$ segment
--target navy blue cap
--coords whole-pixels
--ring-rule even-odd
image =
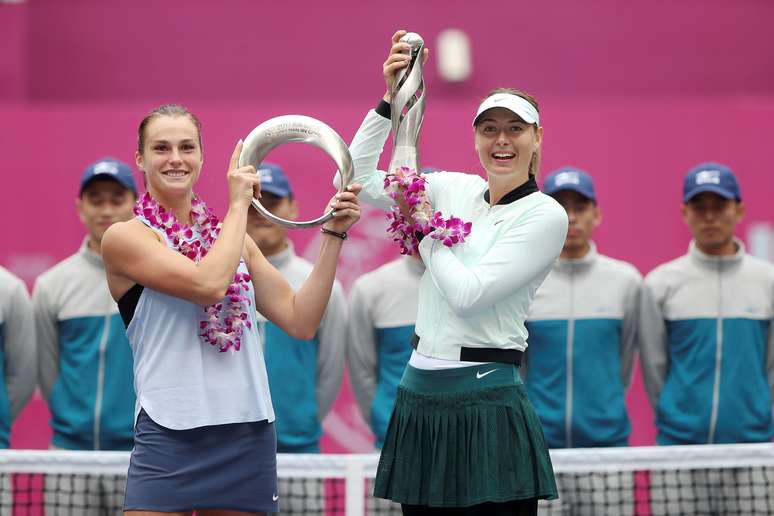
[[[684,180],[683,199],[685,203],[689,202],[692,198],[701,193],[706,192],[711,192],[727,199],[741,201],[741,191],[736,177],[729,167],[718,163],[706,162],[695,166],[688,172]]]
[[[568,190],[574,191],[596,203],[596,196],[591,176],[584,171],[577,168],[568,166],[558,169],[547,176],[544,181],[543,192],[548,195],[552,196],[559,191]]]
[[[279,165],[263,162],[257,170],[260,180],[261,191],[270,193],[282,197],[288,197],[293,193],[287,177],[283,170]]]
[[[125,163],[119,160],[109,157],[105,157],[88,166],[84,171],[81,178],[79,194],[82,194],[84,190],[94,179],[101,178],[108,178],[117,182],[137,195],[137,188],[131,168]]]

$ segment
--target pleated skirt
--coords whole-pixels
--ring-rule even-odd
[[[397,397],[381,454],[374,486],[374,496],[405,504],[441,507],[465,507],[486,502],[501,502],[534,498],[557,499],[557,490],[550,458],[539,420],[529,401],[516,366],[495,363],[485,365],[443,370],[424,370],[407,366],[398,389]]]

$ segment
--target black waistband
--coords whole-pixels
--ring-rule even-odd
[[[512,349],[490,348],[473,348],[464,346],[460,348],[459,360],[470,362],[495,362],[512,364],[520,367],[523,351]],[[414,334],[411,340],[411,344],[414,349],[418,348],[420,337]]]

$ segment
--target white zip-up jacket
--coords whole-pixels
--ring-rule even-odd
[[[0,423],[0,448],[8,448],[11,425],[13,421],[23,409],[33,393],[36,385],[36,349],[33,313],[32,308],[25,284],[18,278],[0,266],[0,367]]]
[[[447,217],[455,216],[472,223],[471,233],[464,244],[449,248],[428,236],[420,243],[420,253],[427,269],[420,282],[416,332],[420,339],[417,351],[424,356],[447,360],[461,360],[461,348],[496,348],[523,352],[527,346],[527,332],[524,322],[535,292],[551,269],[562,248],[568,225],[566,212],[554,199],[537,191],[521,197],[516,190],[492,207],[488,201],[488,184],[482,177],[473,174],[438,172],[426,176],[426,191],[433,208]],[[378,207],[389,208],[392,202],[383,187],[385,173],[378,170],[378,160],[391,127],[390,120],[370,110],[350,146],[355,172],[354,182],[363,184],[362,200]]]
[[[67,258],[39,276],[33,290],[33,303],[38,343],[40,388],[52,414],[53,445],[60,448],[80,450],[131,450],[133,443],[133,432],[135,396],[133,385],[133,363],[132,354],[116,304],[109,293],[102,257],[89,250],[87,238],[78,252]]]
[[[645,279],[640,322],[641,360],[645,385],[656,416],[659,444],[697,444],[771,441],[774,436],[772,417],[772,389],[774,385],[774,334],[771,324],[774,313],[774,265],[746,254],[743,242],[736,240],[738,251],[734,255],[717,257],[701,253],[691,241],[688,254],[655,268]]]
[[[630,381],[636,346],[637,321],[642,277],[631,264],[598,254],[592,241],[590,251],[583,258],[572,260],[560,259],[537,292],[527,323],[530,336],[530,346],[527,356],[527,374],[525,384],[530,398],[542,422],[548,446],[552,448],[613,446],[627,446],[630,429],[625,403],[625,393]]]

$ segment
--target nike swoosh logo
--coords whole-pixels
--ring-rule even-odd
[[[498,370],[499,369],[494,369],[481,374],[478,370],[476,373],[476,378],[479,379],[480,379]]]
[[[497,221],[492,225],[496,225],[502,222],[503,222],[504,219],[502,219]]]
[[[277,494],[273,494],[272,499],[272,500],[276,502],[278,500],[279,496]]]

